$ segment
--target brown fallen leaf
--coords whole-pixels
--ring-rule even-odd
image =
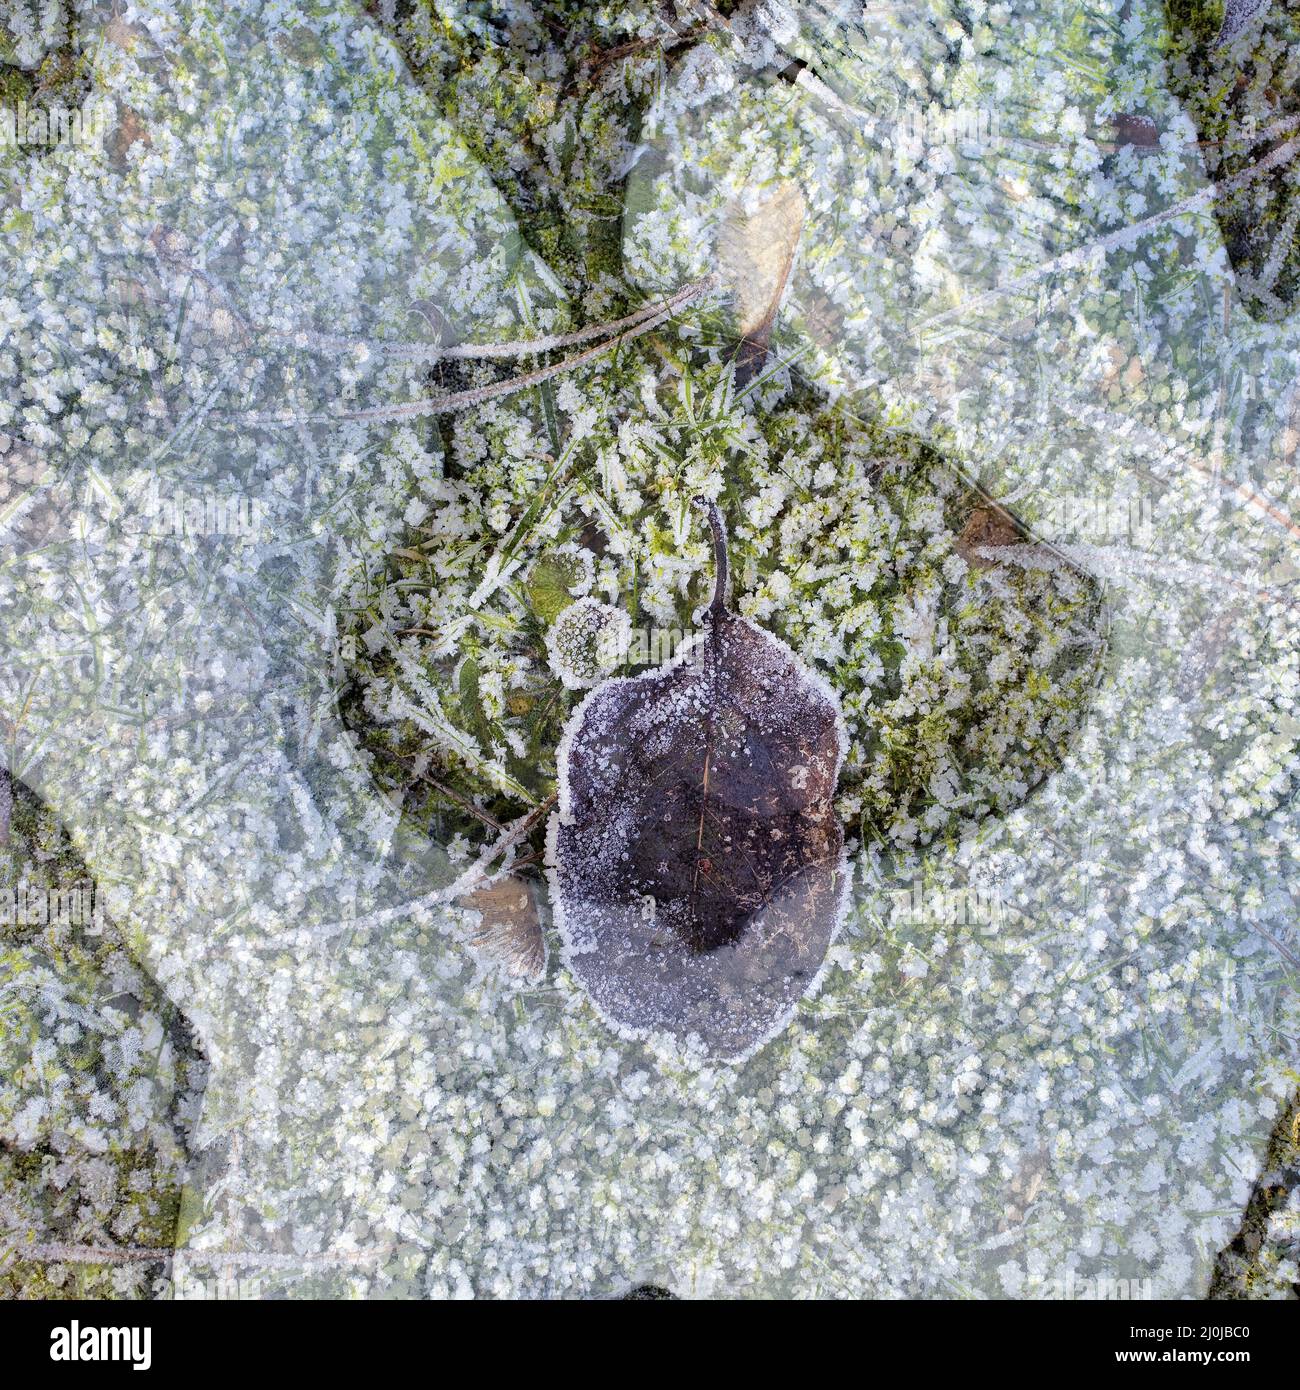
[[[1114,117],[1115,137],[1114,143],[1116,147],[1130,146],[1139,150],[1158,149],[1161,133],[1158,126],[1149,118],[1129,112],[1121,112]]]
[[[568,964],[603,1016],[621,1030],[667,1032],[720,1058],[744,1055],[782,1027],[815,980],[844,910],[846,887],[842,830],[832,801],[847,741],[836,697],[782,642],[728,609],[726,537],[718,508],[707,502],[717,567],[716,586],[699,639],[671,662],[642,676],[611,679],[596,689],[571,717],[560,751],[560,798],[547,845],[553,902]]]
[[[717,243],[718,267],[724,284],[733,294],[740,346],[736,360],[736,382],[743,386],[761,371],[769,348],[774,321],[791,272],[806,215],[806,202],[799,187],[785,180],[756,211],[747,214],[739,204],[734,204],[726,217]]]
[[[502,967],[511,977],[530,981],[538,979],[544,974],[546,966],[546,946],[533,889],[527,881],[513,874],[464,896],[458,903],[460,907],[479,913],[482,918],[470,937],[470,946]]]

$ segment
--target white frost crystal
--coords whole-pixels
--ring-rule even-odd
[[[0,61],[10,62],[19,67],[35,70],[49,53],[66,40],[68,28],[68,7],[64,0],[4,0],[0,7]]]
[[[555,620],[547,634],[546,645],[550,666],[567,688],[575,689],[592,688],[616,669],[627,654],[631,637],[631,625],[627,613],[592,598],[584,598],[567,607]]]
[[[92,82],[150,134],[120,156],[70,141],[38,154],[1,147],[0,428],[48,456],[56,508],[89,538],[42,542],[3,498],[0,714],[96,877],[127,892],[120,923],[212,1065],[195,1141],[210,1165],[188,1197],[182,1272],[258,1279],[262,1294],[553,1296],[612,1293],[633,1280],[720,1294],[1058,1295],[1106,1277],[1158,1295],[1203,1295],[1213,1254],[1233,1234],[1279,1106],[1296,1085],[1297,678],[1295,405],[1300,319],[1257,324],[1238,305],[1193,135],[1164,84],[1164,6],[1136,4],[1123,25],[1062,0],[995,6],[956,37],[947,6],[869,7],[867,42],[818,47],[820,5],[800,4],[802,80],[752,89],[749,70],[674,143],[671,116],[730,82],[713,57],[693,59],[682,101],[637,53],[595,80],[648,100],[664,140],[651,151],[557,118],[539,137],[542,169],[634,170],[627,267],[654,294],[711,268],[709,229],[748,189],[797,178],[809,218],[774,349],[852,412],[927,438],[1038,528],[1032,571],[1067,589],[1092,562],[1110,593],[1107,660],[1067,758],[1029,799],[1016,766],[1079,710],[1051,675],[1058,625],[1036,626],[1012,601],[1007,567],[954,564],[934,491],[862,470],[795,400],[788,367],[743,403],[729,395],[723,350],[693,307],[654,334],[669,361],[635,344],[580,370],[552,411],[539,390],[430,424],[428,358],[439,343],[516,343],[593,322],[627,286],[564,282],[537,262],[467,142],[401,74],[394,50],[352,7],[141,0],[118,12]],[[864,802],[849,810],[856,895],[818,996],[745,1066],[684,1066],[680,1050],[611,1034],[559,962],[529,992],[478,969],[424,890],[451,878],[443,846],[413,845],[335,719],[333,622],[360,609],[412,516],[427,589],[374,599],[373,629],[399,671],[382,702],[409,709],[428,749],[527,806],[514,749],[539,674],[523,660],[525,561],[594,527],[605,541],[591,593],[612,597],[625,571],[642,582],[636,618],[675,627],[701,561],[680,518],[696,490],[716,495],[745,469],[736,581],[745,611],[843,685],[855,773],[881,795],[920,747],[936,802],[972,762],[960,739],[929,741],[966,697],[1006,706],[974,763],[1002,812],[922,846],[927,812],[880,832]],[[75,1001],[54,987],[12,998],[7,1043],[31,1058],[0,1077],[3,1140],[27,1143],[92,1076],[60,1063],[78,1026],[126,1039],[106,992]],[[530,5],[501,4],[519,23],[462,66],[452,1],[407,8],[406,49],[428,73],[461,72],[464,125],[504,143],[496,99],[511,71],[546,110],[563,83]],[[108,523],[82,496],[114,488],[129,510],[135,469],[164,470],[168,492],[201,499],[214,478],[268,508],[262,537],[189,546]],[[454,666],[478,646],[480,729],[460,728],[423,660]],[[129,1089],[76,1108],[88,1140],[121,1147],[133,1103]],[[933,113],[947,110],[998,114],[997,140],[948,136]],[[1116,149],[1112,119],[1129,112],[1158,121],[1158,146]],[[591,233],[619,222],[600,188],[562,205]],[[238,347],[188,323],[190,305],[214,324],[228,291]],[[771,450],[755,415],[787,411],[791,447]],[[1150,508],[1147,532],[1114,534],[1114,506]],[[655,32],[650,3],[630,3],[629,33]],[[702,361],[697,378],[674,377],[686,341]],[[511,366],[459,363],[474,386]],[[287,427],[247,420],[252,411],[306,416]],[[1008,652],[983,636],[1011,626],[1022,640]],[[344,350],[313,345],[300,329],[345,337]],[[363,414],[409,404],[400,422]],[[539,535],[511,544],[526,513]],[[847,494],[836,539],[824,523]]]

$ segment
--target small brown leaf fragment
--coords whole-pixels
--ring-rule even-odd
[[[804,312],[803,326],[808,334],[818,346],[829,352],[837,352],[844,339],[843,313],[825,292],[815,287],[801,293],[801,307]]]
[[[1020,1226],[1044,1187],[1051,1170],[1050,1155],[1046,1148],[1041,1148],[1023,1158],[1003,1200],[1003,1211],[998,1223],[998,1231],[1004,1232]]]
[[[105,25],[103,32],[106,40],[127,52],[132,52],[142,41],[147,45],[151,45],[153,41],[147,29],[139,23],[131,23],[120,17],[113,17]]]
[[[132,146],[140,142],[146,149],[152,146],[152,139],[141,115],[131,107],[125,107],[122,111],[112,142],[112,149],[114,156],[119,162],[125,161]]]
[[[728,609],[725,531],[717,507],[708,503],[717,569],[715,592],[699,639],[673,661],[641,676],[608,680],[591,694],[570,719],[560,753],[560,802],[552,823],[548,856],[555,909],[568,964],[603,1016],[618,1028],[634,1032],[667,1032],[720,1058],[743,1056],[783,1026],[814,981],[844,910],[843,834],[833,800],[847,738],[836,698],[783,643]]]
[[[546,968],[546,948],[533,889],[527,881],[515,875],[509,876],[478,889],[460,900],[458,906],[480,914],[481,920],[469,939],[471,948],[490,958],[514,978],[531,981],[541,977]]]
[[[1119,147],[1129,146],[1141,150],[1158,148],[1161,132],[1154,122],[1147,117],[1122,111],[1114,117],[1115,135],[1115,145]]]
[[[740,346],[736,364],[737,383],[743,385],[760,372],[768,351],[774,321],[792,269],[806,215],[806,202],[799,187],[786,180],[753,213],[746,213],[739,204],[732,204],[718,240],[718,267],[724,283],[733,293]]]
[[[1022,543],[1024,537],[1013,519],[1003,508],[991,503],[976,508],[954,544],[955,551],[973,568],[985,569],[995,567],[997,560],[979,553],[982,548],[998,548]]]

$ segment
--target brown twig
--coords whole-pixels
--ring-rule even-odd
[[[471,800],[427,773],[417,773],[418,779],[424,782],[440,795],[459,806],[488,827],[499,832],[503,829],[501,823]]]

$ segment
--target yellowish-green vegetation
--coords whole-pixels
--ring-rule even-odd
[[[185,1171],[189,1127],[195,1119],[203,1066],[182,1017],[132,959],[117,923],[95,919],[93,885],[61,826],[25,788],[6,779],[0,789],[0,918],[0,1074],[5,1079],[0,1107],[0,1298],[101,1298],[149,1295],[167,1274],[167,1254],[174,1245]]]

